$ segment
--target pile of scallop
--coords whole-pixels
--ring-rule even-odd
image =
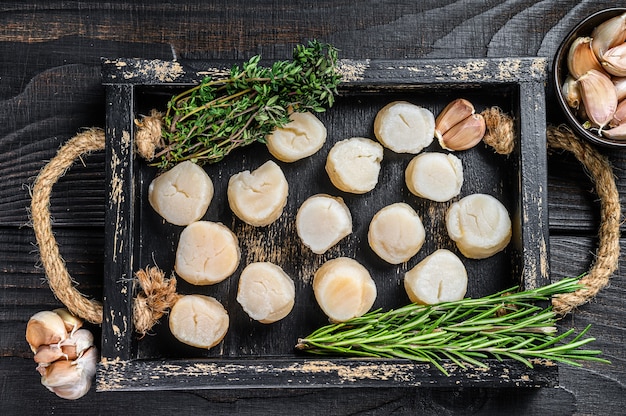
[[[336,142],[327,154],[325,169],[332,184],[341,192],[363,194],[372,191],[377,185],[385,147],[393,152],[415,155],[405,168],[405,184],[412,194],[438,203],[447,202],[459,196],[463,183],[463,164],[452,152],[468,149],[479,143],[485,133],[485,121],[468,100],[457,99],[447,105],[437,118],[427,109],[405,101],[394,101],[383,107],[374,118],[374,132],[377,140],[356,136]],[[181,232],[175,256],[175,274],[193,285],[212,285],[229,278],[240,267],[241,255],[238,238],[225,224],[203,220],[214,193],[213,182],[204,169],[187,160],[155,178],[148,190],[150,204],[167,222],[185,227]],[[498,199],[488,194],[471,194],[451,203],[444,218],[449,238],[455,242],[462,256],[472,259],[487,258],[504,249],[511,239],[511,221],[508,211]],[[312,287],[316,301],[331,322],[341,322],[362,315],[370,310],[377,296],[376,283],[366,268],[352,257],[337,257],[327,261],[314,273]],[[282,215],[289,193],[289,183],[278,163],[269,160],[254,170],[237,173],[228,179],[227,194],[230,209],[240,220],[254,227],[266,227]],[[239,277],[236,300],[251,319],[267,325],[287,317],[294,306],[296,293],[294,282],[278,263],[255,262],[245,265]],[[367,235],[369,245],[375,254],[392,266],[407,262],[422,249],[426,236],[420,215],[407,203],[395,202],[381,209],[371,219]],[[462,299],[466,294],[468,276],[462,260],[450,250],[438,249],[428,255],[404,275],[404,285],[408,298],[413,302],[428,304]],[[295,230],[305,249],[320,256],[353,232],[351,211],[341,197],[327,194],[313,194],[300,203],[295,219]],[[203,295],[184,295],[173,305],[169,318],[169,328],[176,339],[193,346],[209,349],[221,342],[229,328],[229,314],[218,299]],[[271,155],[281,163],[290,163],[312,156],[320,150],[326,141],[327,132],[323,123],[310,112],[293,112],[290,117],[290,122],[267,137],[267,147]],[[437,137],[443,152],[423,151]]]
[[[626,12],[600,24],[594,28],[590,36],[582,36],[575,39],[569,49],[567,59],[568,72],[562,87],[562,94],[569,107],[571,107],[585,128],[597,129],[598,134],[613,140],[626,140]]]

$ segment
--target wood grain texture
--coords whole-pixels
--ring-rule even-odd
[[[171,414],[175,412],[225,414],[259,414],[271,409],[274,413],[369,414],[481,415],[500,414],[523,415],[623,414],[626,389],[624,341],[626,310],[623,300],[626,289],[623,264],[597,298],[562,321],[562,328],[592,326],[591,334],[613,364],[561,368],[559,388],[549,389],[407,389],[225,391],[137,393],[94,393],[73,403],[59,399],[40,385],[23,333],[26,320],[36,311],[60,306],[46,287],[43,271],[38,266],[32,231],[28,226],[29,184],[58,147],[82,127],[104,126],[105,101],[100,76],[100,57],[139,57],[149,59],[187,58],[241,60],[261,52],[266,59],[288,59],[294,44],[313,37],[336,44],[343,58],[362,59],[467,58],[530,56],[552,57],[560,39],[584,16],[604,8],[626,5],[623,1],[532,0],[508,1],[362,1],[358,5],[333,2],[265,2],[253,5],[243,0],[211,2],[187,1],[137,4],[125,1],[96,2],[2,2],[0,8],[0,143],[0,367],[0,415],[49,414]],[[103,155],[94,155],[75,165],[55,188],[52,205],[56,235],[72,274],[87,294],[100,298],[104,276],[104,208],[106,201]],[[555,153],[548,158],[548,192],[552,277],[575,276],[588,268],[594,258],[599,211],[592,184],[573,157]],[[626,187],[624,154],[603,149],[614,167],[621,196]],[[546,84],[548,123],[558,123],[563,120],[551,95],[553,86]]]

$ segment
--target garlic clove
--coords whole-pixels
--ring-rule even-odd
[[[603,136],[613,140],[626,140],[626,123],[623,123],[613,128],[607,130],[603,130],[602,133]]]
[[[75,400],[85,395],[89,390],[91,386],[92,380],[95,375],[98,356],[98,351],[96,347],[91,347],[84,353],[82,357],[74,361],[59,360],[47,366],[37,367],[42,374],[41,383],[47,388],[62,398],[70,400]]]
[[[64,308],[59,308],[52,310],[61,317],[65,324],[67,332],[72,333],[83,326],[83,321],[68,310]]]
[[[581,89],[581,94],[587,116],[590,121],[602,131],[602,128],[608,124],[612,119],[617,107],[617,94],[613,84],[608,76],[596,70],[590,70],[577,80]]]
[[[41,345],[34,356],[34,361],[39,364],[51,363],[60,359],[63,358],[68,360],[77,358],[75,354],[71,356],[61,347],[57,344],[50,345]]]
[[[592,37],[577,37],[570,47],[567,58],[567,65],[571,76],[576,79],[592,69],[603,71],[602,66],[591,47]]]
[[[461,98],[448,103],[437,117],[435,121],[435,136],[440,140],[443,135],[455,125],[459,123],[474,113],[475,111],[473,104],[467,100]]]
[[[89,330],[85,329],[79,329],[70,338],[75,348],[76,355],[81,358],[85,351],[86,351],[94,345],[94,339],[93,335]]]
[[[34,354],[35,354],[41,345],[59,344],[67,338],[67,333],[64,321],[59,315],[51,311],[42,311],[35,314],[29,319],[26,330],[26,339]]]
[[[577,109],[580,107],[581,101],[580,89],[578,84],[572,76],[568,75],[565,80],[562,86],[562,94],[570,108]]]
[[[603,60],[603,56],[609,49],[626,41],[626,13],[623,13],[604,22],[599,25],[592,31],[591,36],[592,38],[591,47],[597,58],[601,61]]]
[[[447,150],[453,151],[470,149],[479,143],[482,139],[486,131],[486,126],[484,118],[481,114],[472,114],[446,132],[439,141],[441,147]]]
[[[54,392],[53,388],[67,386],[75,384],[80,381],[81,373],[79,368],[74,363],[74,361],[64,360],[58,360],[44,367],[41,382],[45,387]]]
[[[618,100],[619,101],[623,100],[626,96],[626,77],[614,77],[613,76],[612,81],[616,89]]]
[[[623,100],[619,102],[616,110],[611,121],[609,122],[609,126],[611,127],[615,127],[626,123],[626,100]]]
[[[602,66],[609,74],[620,77],[626,77],[626,43],[622,43],[621,45],[613,47],[604,53],[603,57]]]

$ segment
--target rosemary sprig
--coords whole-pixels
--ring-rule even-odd
[[[532,359],[540,359],[580,366],[580,361],[610,362],[598,357],[602,351],[580,348],[596,339],[584,338],[589,326],[578,334],[572,329],[558,335],[556,326],[557,316],[550,307],[542,308],[533,302],[549,300],[554,295],[572,292],[583,287],[578,283],[578,278],[565,278],[555,283],[534,289],[521,291],[516,287],[477,299],[468,298],[457,301],[425,306],[413,304],[387,311],[377,310],[342,323],[331,324],[320,328],[305,338],[299,339],[295,348],[317,354],[391,358],[402,358],[420,362],[431,363],[443,373],[449,375],[442,363],[446,358],[464,369],[467,364],[482,367],[488,367],[484,360],[488,358],[517,360],[532,368]]]
[[[235,65],[231,69],[228,77],[221,79],[206,78],[199,84],[170,99],[163,121],[164,148],[157,154],[157,166],[166,168],[188,159],[200,164],[218,162],[234,149],[257,141],[262,142],[273,129],[287,124],[289,111],[305,111],[322,112],[333,104],[341,76],[336,70],[337,51],[333,46],[312,40],[307,46],[299,45],[294,49],[292,61],[278,61],[268,68],[260,65],[260,56],[254,56],[241,66]]]

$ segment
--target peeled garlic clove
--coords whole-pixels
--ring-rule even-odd
[[[613,77],[612,80],[616,90],[618,101],[621,101],[626,98],[626,77]]]
[[[306,246],[310,248],[313,253],[322,254],[332,247],[352,232],[352,217],[348,207],[344,202],[342,198],[323,194],[319,194],[310,197],[301,204],[296,216],[296,231],[302,242]]]
[[[626,77],[626,43],[621,43],[623,44],[613,47],[604,53],[603,57],[602,66],[609,74],[620,77]]]
[[[272,323],[284,318],[290,313],[294,305],[295,297],[295,286],[293,280],[277,265],[267,262],[258,262],[247,265],[240,275],[236,300],[251,318],[262,323]]]
[[[424,148],[430,145],[434,137],[435,121],[434,115],[427,109],[405,101],[396,101],[390,103],[385,106],[377,113],[374,123],[374,132],[377,139],[382,145],[396,153],[406,153],[417,154]]]
[[[473,104],[467,100],[461,98],[448,103],[437,117],[435,121],[435,136],[440,140],[444,133],[445,133],[455,125],[471,115],[474,114],[475,110]]]
[[[471,194],[452,204],[446,214],[446,227],[449,235],[464,256],[474,259],[481,259],[489,257],[504,249],[510,241],[512,233],[511,221],[506,207],[494,197],[486,194]]]
[[[591,43],[591,47],[599,60],[602,61],[604,55],[607,50],[626,41],[626,13],[624,13],[606,21],[595,27],[591,34],[592,41]]]
[[[608,76],[596,70],[590,70],[579,78],[578,82],[581,89],[581,94],[587,116],[590,121],[601,130],[605,126],[610,122],[617,108],[617,94],[613,84]]]
[[[573,78],[577,79],[588,71],[592,69],[603,71],[602,67],[591,47],[592,37],[577,37],[570,47],[567,59],[567,64],[569,73]]]
[[[285,162],[293,162],[312,155],[318,151],[324,144],[327,136],[327,130],[323,123],[314,115],[309,112],[294,112],[289,115],[290,122],[289,122],[281,128],[276,128],[271,134],[266,137],[266,141],[267,147],[270,153],[279,160]]]
[[[449,302],[461,300],[465,295],[467,288],[468,277],[465,267],[462,262],[455,254],[448,250],[444,249],[439,249],[425,258],[412,269],[405,274],[404,281],[405,289],[412,303],[427,304],[434,304],[442,302]]]
[[[374,215],[370,223],[368,231],[368,242],[373,251],[382,259],[391,264],[399,264],[408,261],[419,252],[425,240],[425,230],[423,225],[419,216],[412,207],[405,203],[394,203],[383,208]]]
[[[229,317],[226,310],[219,301],[212,297],[201,295],[186,295],[177,300],[171,310],[169,316],[169,327],[173,335],[180,341],[184,343],[195,347],[209,349],[220,343],[227,333],[229,326]]]
[[[486,131],[486,124],[482,114],[472,114],[446,132],[439,141],[441,147],[447,150],[454,151],[467,150],[477,145],[482,139]]]
[[[65,324],[67,332],[72,333],[82,327],[83,323],[82,319],[74,315],[65,308],[59,308],[52,311],[56,313],[63,319]]]
[[[602,133],[603,136],[613,140],[626,140],[626,123],[623,123],[613,128],[607,130],[603,130]]]
[[[223,281],[237,269],[240,259],[240,251],[237,237],[232,231],[222,224],[208,221],[197,221],[185,227],[180,236],[175,258],[175,270],[178,275],[191,284],[200,285],[209,285]]]
[[[314,275],[313,284],[314,295],[320,307],[332,322],[342,322],[355,317],[361,316],[371,308],[377,296],[376,286],[367,269],[355,260],[347,257],[340,257],[328,261],[321,266]]]
[[[568,75],[565,80],[562,86],[562,93],[569,107],[574,109],[578,109],[580,105],[581,101],[581,97],[580,90],[579,86],[577,82],[572,76]]]
[[[227,190],[229,205],[234,214],[243,221],[255,227],[267,226],[275,221],[280,217],[287,202],[288,192],[288,183],[280,167],[274,162],[270,160],[251,172],[247,170],[233,175],[229,180]]]
[[[377,184],[383,156],[383,147],[378,143],[370,139],[359,137],[352,137],[335,143],[329,152],[326,160],[325,169],[328,174],[330,179],[334,186],[343,191],[358,194],[363,194],[372,190]]]
[[[26,339],[32,350],[35,354],[41,345],[58,344],[67,338],[67,332],[65,324],[62,318],[54,312],[50,311],[42,311],[35,314],[29,319],[26,330]]]

